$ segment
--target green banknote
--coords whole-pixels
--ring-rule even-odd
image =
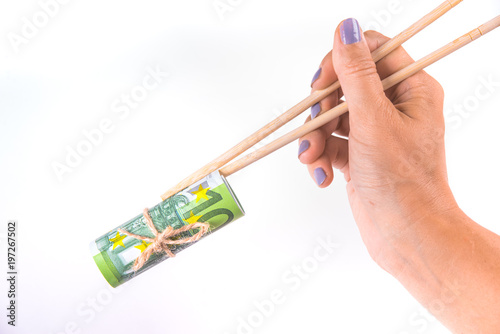
[[[183,226],[197,222],[205,222],[210,224],[210,230],[205,236],[213,232],[219,228],[243,216],[244,212],[238,200],[226,180],[217,171],[206,177],[153,207],[148,210],[156,228],[160,233],[169,226],[177,229]],[[164,252],[153,254],[141,269],[136,271],[132,269],[133,263],[147,247],[148,243],[119,232],[119,228],[137,235],[154,238],[153,234],[147,225],[142,213],[137,216],[96,239],[90,246],[94,260],[105,278],[111,286],[116,287],[154,266],[169,257]],[[175,254],[192,245],[193,243],[171,245],[170,249]],[[199,230],[189,230],[178,237],[180,238],[193,235]]]

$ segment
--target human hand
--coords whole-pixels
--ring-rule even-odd
[[[433,212],[445,212],[458,209],[448,185],[445,159],[444,140],[443,91],[439,83],[422,70],[384,93],[381,80],[412,63],[412,59],[401,46],[375,65],[369,53],[390,39],[374,31],[368,31],[363,35],[356,20],[347,19],[336,29],[333,50],[324,58],[312,84],[312,90],[324,89],[339,79],[342,87],[310,109],[312,116],[335,107],[341,96],[345,96],[350,111],[300,139],[299,158],[308,168],[310,174],[321,188],[327,187],[333,180],[333,168],[341,170],[347,182],[347,191],[352,211],[364,242],[372,258],[389,272],[395,273],[402,262],[400,250],[412,242],[413,235],[408,227]]]

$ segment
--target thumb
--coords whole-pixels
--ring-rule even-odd
[[[349,108],[349,113],[351,121],[351,131],[358,125],[366,129],[365,125],[376,124],[375,119],[379,119],[392,110],[392,105],[385,95],[381,81],[367,43],[356,19],[350,18],[345,20],[340,24],[335,33],[335,40],[332,54],[334,69],[340,82],[342,90]]]

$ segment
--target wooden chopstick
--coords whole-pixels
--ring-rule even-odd
[[[340,87],[340,83],[336,82],[324,90],[318,90],[266,125],[230,149],[186,178],[166,192],[161,196],[162,200],[168,198],[203,178],[226,164],[293,119],[316,103],[320,101],[332,93]],[[372,55],[375,62],[381,59],[447,12],[463,0],[447,0],[419,20],[374,51]]]
[[[306,134],[324,125],[346,112],[349,109],[345,101],[337,106],[320,115],[296,129],[286,134],[258,150],[247,155],[219,170],[223,176],[228,176],[236,172]],[[421,70],[475,40],[487,33],[500,26],[500,15],[493,19],[426,56],[386,78],[382,82],[384,90],[388,89]]]

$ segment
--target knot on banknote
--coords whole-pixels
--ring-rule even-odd
[[[147,247],[134,262],[133,269],[135,271],[139,270],[147,261],[153,253],[165,252],[168,257],[175,257],[175,254],[170,250],[169,245],[185,244],[197,241],[209,230],[209,224],[198,222],[186,225],[178,229],[174,229],[169,225],[163,232],[159,233],[154,224],[147,207],[143,212],[147,225],[155,237],[151,238],[134,234],[119,228],[120,232],[134,238],[145,241],[150,243]],[[189,237],[173,240],[172,238],[184,232],[196,229],[200,229],[197,233]]]

